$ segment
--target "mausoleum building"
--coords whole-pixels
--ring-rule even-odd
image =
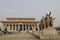
[[[7,31],[12,32],[19,32],[26,31],[24,32],[31,31],[38,31],[39,23],[39,21],[36,21],[35,18],[6,18],[6,20],[0,22],[4,23],[3,24],[3,26]]]

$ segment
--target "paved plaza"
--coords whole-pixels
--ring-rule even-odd
[[[39,40],[37,37],[29,33],[20,33],[16,34],[12,34],[3,36],[0,36],[0,40]]]

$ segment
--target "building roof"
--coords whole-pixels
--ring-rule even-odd
[[[0,21],[0,22],[5,23],[16,23],[25,22],[29,23],[28,22],[32,23],[30,22],[37,23],[40,21],[26,21],[20,20],[22,21],[18,20],[20,21],[14,20],[16,21],[12,20],[13,21],[9,20],[10,21],[6,20],[8,21]]]
[[[35,18],[13,18],[9,17],[11,18],[5,18],[8,20],[35,20]]]
[[[15,23],[18,22],[16,23],[23,22],[32,22],[36,23],[34,22],[38,23],[39,22],[34,19],[36,18],[6,18],[6,20],[2,21],[0,21],[0,22],[5,23]]]

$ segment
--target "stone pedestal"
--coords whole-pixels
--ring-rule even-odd
[[[43,31],[43,35],[57,35],[57,33],[56,29],[49,27],[46,29],[41,30]]]
[[[40,35],[41,39],[43,38],[46,39],[53,38],[57,36],[58,36],[58,32],[56,31],[57,30],[51,27],[49,27],[47,28],[42,30],[41,35],[40,33],[41,37]]]

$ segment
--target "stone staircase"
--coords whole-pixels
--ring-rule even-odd
[[[15,34],[2,36],[1,35],[0,40],[41,40],[39,39],[33,35],[29,33],[18,33],[20,34]]]

